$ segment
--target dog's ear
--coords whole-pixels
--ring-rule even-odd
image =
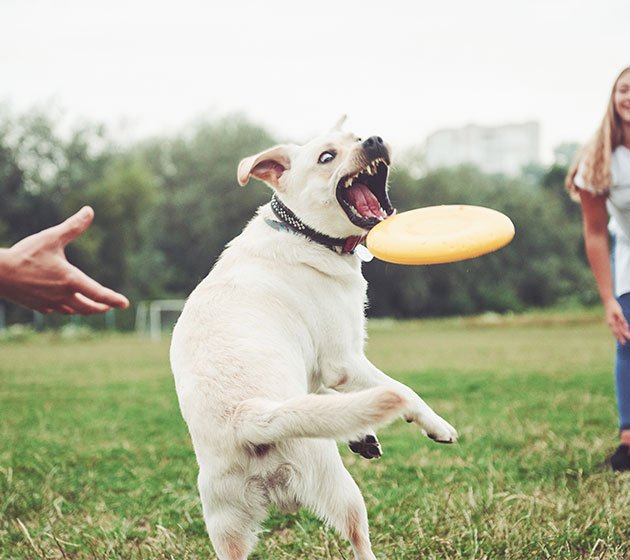
[[[260,153],[246,158],[239,163],[237,175],[239,184],[244,187],[248,182],[251,176],[267,183],[276,189],[281,190],[279,182],[280,178],[284,172],[290,168],[289,147],[285,145],[279,145]]]
[[[347,119],[347,114],[342,114],[335,124],[331,130],[333,132],[337,131],[341,131],[344,124]]]

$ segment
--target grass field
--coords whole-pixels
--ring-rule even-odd
[[[612,340],[597,313],[550,314],[416,322],[373,321],[367,353],[383,370],[415,388],[435,410],[458,428],[462,440],[452,447],[434,444],[402,421],[379,433],[385,456],[377,462],[368,462],[343,451],[344,460],[366,497],[374,549],[378,559],[575,559],[580,558],[621,559],[630,557],[630,476],[608,472],[601,463],[615,445],[616,421],[612,375]],[[180,416],[168,364],[168,340],[156,345],[131,335],[97,336],[87,340],[65,340],[48,334],[22,342],[0,343],[0,558],[33,559],[215,559],[205,532],[196,491],[196,464],[186,429]],[[349,545],[305,510],[291,516],[272,511],[253,559],[352,559]]]

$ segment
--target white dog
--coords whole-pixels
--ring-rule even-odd
[[[364,356],[366,286],[354,248],[371,227],[394,212],[387,195],[389,149],[379,136],[363,140],[337,129],[302,146],[280,145],[240,161],[237,180],[244,186],[252,176],[265,182],[275,190],[271,203],[263,206],[239,236],[231,241],[211,272],[192,293],[174,330],[170,358],[181,410],[190,432],[199,466],[198,484],[207,530],[220,560],[245,560],[257,541],[257,533],[271,503],[289,511],[306,506],[350,540],[357,560],[373,560],[365,505],[360,491],[341,461],[335,440],[355,441],[351,448],[370,458],[381,454],[372,430],[401,416],[418,425],[426,435],[439,442],[455,442],[457,432],[409,388],[384,374]]]

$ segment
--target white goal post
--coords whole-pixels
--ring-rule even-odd
[[[162,336],[162,331],[168,328],[169,333],[183,308],[186,300],[163,300],[143,301],[139,303],[136,312],[135,328],[136,332],[150,336],[152,340],[159,341]],[[164,317],[166,313],[170,318],[167,328],[164,323]]]

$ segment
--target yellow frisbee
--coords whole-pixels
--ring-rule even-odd
[[[452,262],[477,257],[496,250],[508,244],[514,236],[515,230],[512,221],[505,215],[498,211],[483,207],[466,205],[443,205],[422,208],[404,212],[386,219],[372,228],[367,237],[367,247],[373,255],[382,260],[398,264],[435,264]]]

